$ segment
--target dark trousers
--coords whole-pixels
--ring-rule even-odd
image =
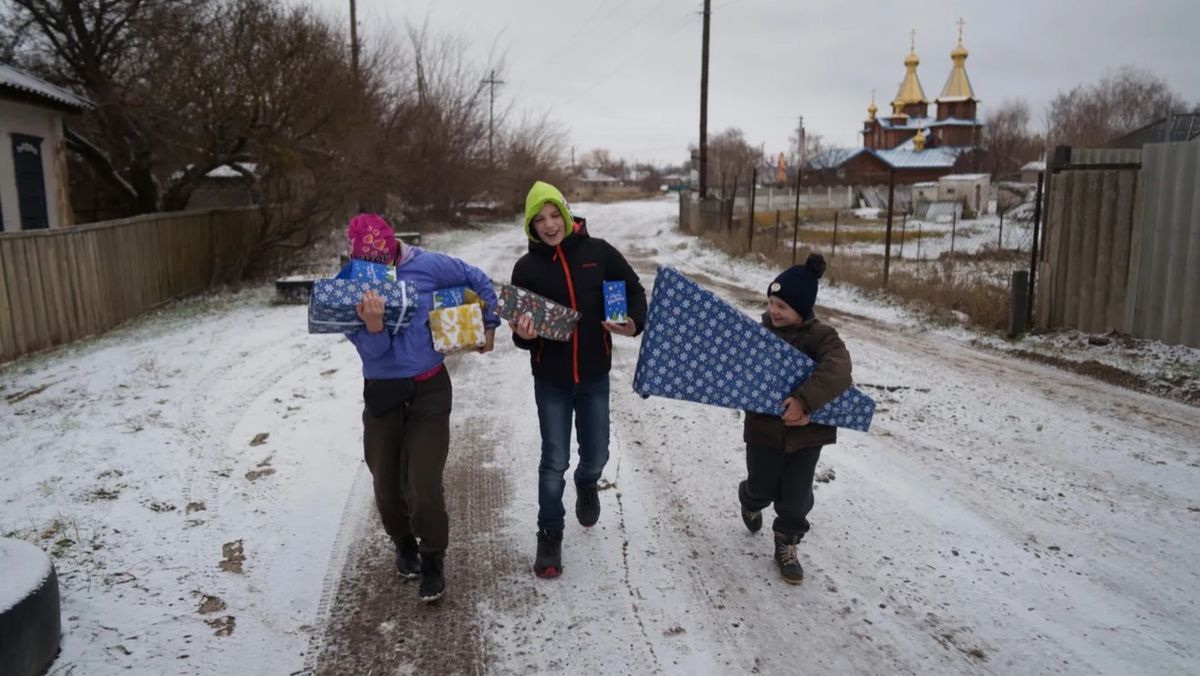
[[[396,541],[411,534],[420,539],[420,551],[431,553],[444,551],[448,543],[448,518],[445,507],[443,477],[449,443],[449,420],[452,402],[452,384],[445,368],[428,380],[414,383],[414,394],[409,402],[379,417],[363,410],[365,460],[372,474],[376,504],[385,530]]]
[[[573,477],[577,485],[596,486],[609,457],[609,407],[610,385],[609,376],[605,374],[577,383],[562,383],[542,378],[534,378],[535,395],[542,441],[539,469],[539,498],[538,529],[562,531],[565,525],[563,499],[566,482],[564,476],[569,466],[572,418],[575,426],[579,458]]]
[[[750,511],[759,511],[773,503],[777,515],[772,527],[775,532],[797,542],[808,532],[810,526],[806,517],[814,505],[813,485],[816,466],[820,456],[821,446],[802,449],[787,454],[781,449],[747,444],[746,453],[748,477],[739,484],[739,498],[743,507]]]

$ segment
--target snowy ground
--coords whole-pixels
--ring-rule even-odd
[[[1016,221],[1005,219],[1001,230],[1000,217],[988,214],[975,219],[958,221],[906,219],[898,215],[893,220],[892,255],[898,258],[918,260],[935,260],[952,250],[957,254],[974,254],[1001,248],[1005,251],[1023,251],[1027,257],[1033,242],[1032,221]],[[883,241],[848,243],[847,235],[856,231],[882,233],[886,231],[886,221],[839,226],[838,253],[859,255],[884,255],[886,248]],[[803,229],[827,232],[831,243],[833,232],[833,222],[804,224]],[[822,243],[823,250],[829,248]]]
[[[617,339],[613,376],[613,441],[598,527],[567,526],[562,579],[540,582],[529,573],[536,506],[537,430],[526,358],[501,331],[496,353],[455,358],[454,442],[447,470],[453,541],[447,563],[449,595],[438,607],[419,607],[413,585],[396,580],[374,515],[361,454],[359,360],[342,338],[304,335],[304,307],[271,305],[266,288],[182,302],[93,341],[19,362],[0,371],[0,533],[32,540],[54,554],[64,592],[64,645],[51,674],[532,672],[679,673],[1194,673],[1200,670],[1200,498],[1200,410],[975,347],[968,332],[926,328],[905,310],[874,304],[848,289],[822,290],[823,315],[844,337],[854,357],[856,381],[881,404],[871,434],[846,433],[823,453],[812,531],[800,549],[808,576],[800,589],[781,584],[774,572],[768,535],[746,533],[737,514],[735,488],[743,470],[739,413],[660,399],[642,400],[630,391],[638,341]],[[674,200],[580,206],[594,235],[608,238],[630,257],[650,288],[655,264],[673,265],[754,313],[774,271],[722,255],[673,231]],[[523,245],[519,230],[509,224],[430,237],[426,246],[456,253],[504,280]]]

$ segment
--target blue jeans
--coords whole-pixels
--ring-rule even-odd
[[[574,418],[579,448],[579,460],[573,476],[576,485],[591,486],[598,482],[609,456],[609,376],[605,375],[585,380],[578,384],[564,383],[534,377],[535,395],[542,441],[539,471],[539,499],[538,528],[545,530],[562,530],[565,524],[563,498],[566,483],[564,476],[570,464],[570,448],[572,417]]]

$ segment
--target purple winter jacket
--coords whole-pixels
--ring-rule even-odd
[[[467,286],[474,290],[487,305],[484,315],[484,323],[487,328],[493,328],[501,324],[496,312],[497,300],[490,278],[481,270],[459,259],[439,253],[425,251],[414,245],[412,258],[396,268],[396,280],[407,282],[415,287],[418,299],[417,309],[410,326],[389,337],[387,330],[372,334],[363,328],[347,336],[357,349],[363,362],[363,376],[368,379],[391,379],[412,377],[429,371],[443,362],[445,356],[435,350],[428,318],[432,305],[433,291],[454,286]]]

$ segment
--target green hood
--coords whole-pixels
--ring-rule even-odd
[[[532,221],[545,204],[552,203],[558,208],[564,220],[565,226],[565,237],[573,234],[575,230],[574,222],[566,201],[561,192],[552,185],[541,181],[536,181],[527,195],[525,203],[524,220],[524,228],[528,239],[534,242],[540,242],[540,239],[531,227]]]

